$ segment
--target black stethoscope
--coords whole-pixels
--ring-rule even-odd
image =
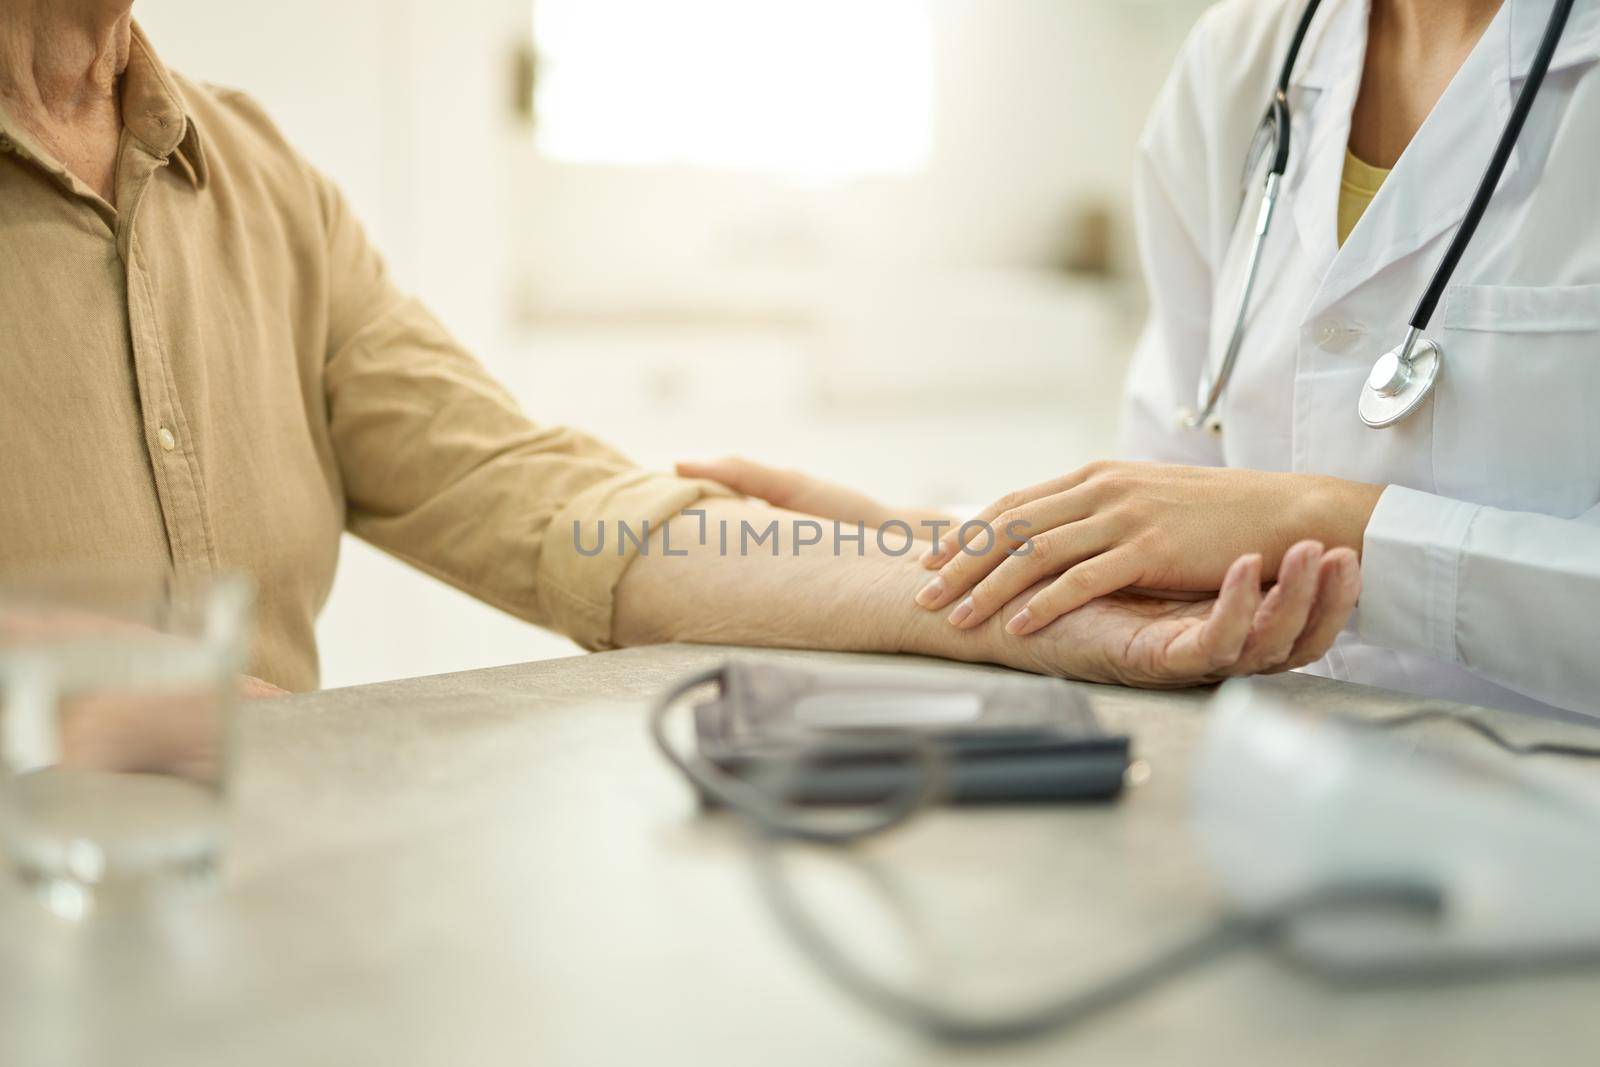
[[[1362,388],[1358,404],[1359,417],[1369,428],[1393,425],[1416,409],[1431,392],[1439,376],[1443,357],[1441,345],[1423,335],[1438,302],[1486,210],[1546,74],[1575,0],[1557,0],[1524,84],[1464,218],[1412,316],[1403,342],[1377,360]],[[1198,393],[1198,412],[1183,414],[1184,426],[1220,430],[1216,410],[1239,353],[1260,258],[1288,162],[1290,145],[1290,112],[1287,95],[1290,76],[1321,0],[1309,0],[1295,31],[1269,107],[1251,147],[1246,174],[1270,154],[1262,201],[1255,223],[1238,309],[1221,365],[1214,377],[1203,367]]]

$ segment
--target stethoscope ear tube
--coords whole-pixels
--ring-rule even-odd
[[[1180,424],[1191,429],[1205,428],[1214,433],[1220,431],[1217,409],[1241,348],[1251,295],[1259,268],[1262,251],[1289,158],[1291,141],[1291,116],[1287,95],[1290,78],[1312,21],[1320,5],[1320,0],[1309,0],[1298,22],[1267,111],[1258,130],[1257,138],[1270,137],[1272,150],[1262,201],[1252,233],[1252,242],[1239,304],[1220,369],[1213,377],[1203,365],[1194,410],[1180,412]],[[1255,166],[1253,149],[1246,170]]]
[[[1286,90],[1280,88],[1275,93],[1269,109],[1269,120],[1272,125],[1276,145],[1274,157],[1269,173],[1269,182],[1272,177],[1281,177],[1286,173],[1290,150],[1291,136],[1291,125]]]
[[[1215,417],[1222,393],[1231,376],[1241,348],[1250,306],[1250,300],[1259,271],[1261,256],[1281,186],[1281,173],[1274,171],[1268,174],[1262,201],[1253,230],[1251,247],[1246,265],[1237,311],[1218,373],[1213,378],[1203,367],[1195,412],[1183,418],[1187,428],[1216,427]]]

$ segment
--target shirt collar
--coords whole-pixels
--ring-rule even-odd
[[[1290,84],[1312,89],[1331,88],[1361,62],[1355,51],[1364,47],[1371,0],[1325,0],[1310,29]],[[1497,17],[1509,17],[1509,77],[1518,78],[1526,76],[1556,0],[1505,0],[1506,10]],[[1551,64],[1552,71],[1600,58],[1600,4],[1585,3],[1575,5]]]
[[[141,28],[135,22],[132,26],[128,63],[122,79],[121,102],[124,128],[153,154],[164,159],[176,159],[185,173],[197,187],[204,187],[209,176],[199,129],[192,112],[174,79],[159,59]]]

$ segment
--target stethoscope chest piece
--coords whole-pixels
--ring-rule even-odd
[[[1442,350],[1434,341],[1415,336],[1378,359],[1362,388],[1358,405],[1359,417],[1369,427],[1386,427],[1403,419],[1423,403],[1432,392],[1442,367]]]

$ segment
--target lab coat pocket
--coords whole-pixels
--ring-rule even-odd
[[[1458,285],[1447,289],[1437,331],[1429,331],[1445,350],[1434,416],[1434,468],[1438,491],[1447,496],[1498,507],[1572,517],[1600,501],[1600,285],[1536,287]]]
[[[1441,322],[1445,329],[1482,332],[1589,333],[1592,339],[1600,329],[1600,285],[1540,287],[1458,285],[1447,288]]]

